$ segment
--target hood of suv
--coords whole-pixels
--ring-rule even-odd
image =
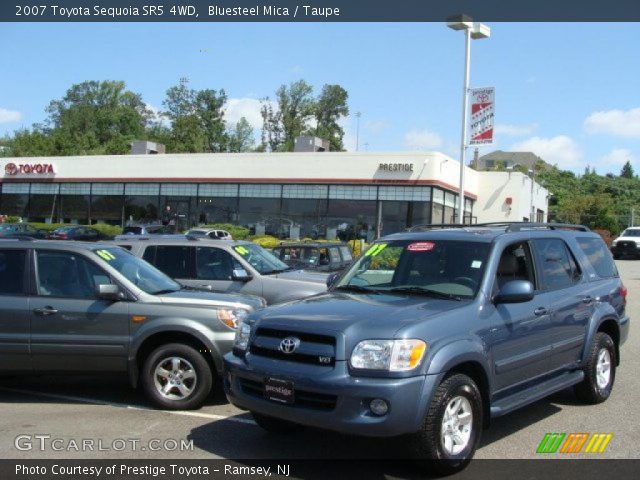
[[[320,283],[325,284],[329,274],[323,272],[319,272],[306,270],[290,270],[268,276],[283,279],[305,281],[315,283]]]
[[[175,292],[158,295],[156,297],[160,298],[162,302],[166,304],[183,305],[193,305],[231,307],[239,307],[248,306],[253,310],[257,310],[264,307],[266,303],[261,297],[253,295],[226,293],[219,293],[193,289],[185,288]]]
[[[415,295],[385,294],[368,294],[337,292],[329,292],[304,299],[266,308],[253,316],[257,321],[257,328],[261,327],[332,335],[344,335],[348,347],[364,339],[386,338],[392,339],[398,330],[413,323],[440,316],[446,312],[466,307],[470,304],[470,300],[446,300]]]

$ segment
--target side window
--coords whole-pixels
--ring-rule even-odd
[[[143,259],[149,263],[153,265],[155,265],[156,252],[156,247],[154,246],[150,246],[145,248],[145,250],[143,254]],[[125,247],[126,248],[124,245],[120,245],[121,247]],[[128,248],[131,249],[131,247]]]
[[[577,240],[579,246],[586,256],[589,262],[599,277],[606,278],[617,277],[618,273],[611,254],[607,248],[603,240],[599,238],[585,237],[579,237]]]
[[[212,247],[196,247],[196,270],[198,279],[209,280],[233,280],[234,260],[230,254],[223,250]]]
[[[353,259],[351,252],[351,250],[346,246],[339,247],[342,257],[345,263],[350,263]]]
[[[25,291],[24,279],[26,250],[2,250],[0,253],[0,295],[24,295]]]
[[[541,290],[556,290],[568,287],[572,285],[579,279],[580,273],[579,268],[568,249],[564,241],[557,239],[537,239],[533,241],[535,254],[541,273]]]
[[[533,264],[533,259],[527,242],[518,242],[505,248],[500,258],[498,266],[496,279],[498,288],[506,283],[513,280],[525,280],[529,281],[535,286],[535,280]]]
[[[183,246],[175,246],[157,245],[154,265],[160,270],[170,277],[176,279],[188,279],[193,278],[190,260],[190,254],[193,247]]]
[[[95,281],[110,283],[109,277],[96,266],[81,256],[71,252],[39,250],[36,256],[36,267],[37,287],[38,295],[71,298],[95,298]]]
[[[328,248],[329,252],[331,263],[341,263],[341,259],[340,254],[337,248]]]

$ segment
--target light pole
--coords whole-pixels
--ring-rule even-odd
[[[460,224],[464,224],[464,208],[465,202],[464,193],[465,171],[465,161],[467,134],[468,101],[469,89],[470,65],[470,49],[471,39],[476,39],[489,38],[490,34],[490,28],[484,24],[478,23],[474,23],[471,18],[465,15],[459,15],[448,19],[447,26],[455,31],[462,30],[465,34],[465,55],[463,85],[462,129],[461,135],[460,156],[460,182],[458,204],[458,218]]]
[[[360,118],[362,114],[361,112],[356,112],[356,120],[357,124],[356,129],[356,151],[359,151],[359,134]]]

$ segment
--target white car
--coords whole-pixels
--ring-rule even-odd
[[[613,240],[611,247],[611,251],[615,259],[619,259],[625,257],[631,257],[636,258],[640,257],[640,227],[631,227],[624,230],[620,235],[620,236]]]
[[[217,229],[201,229],[197,228],[195,229],[191,229],[186,232],[185,235],[195,237],[208,237],[212,239],[233,240],[232,235],[228,231]]]

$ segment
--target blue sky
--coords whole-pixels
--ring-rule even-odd
[[[457,158],[460,129],[464,35],[438,23],[388,24],[292,24],[288,23],[234,24],[117,24],[113,23],[73,24],[4,24],[0,30],[2,74],[0,78],[0,135],[43,121],[49,100],[61,97],[71,84],[87,80],[123,79],[131,90],[141,93],[147,103],[160,110],[166,89],[177,83],[180,77],[188,77],[194,88],[224,88],[229,96],[228,117],[233,121],[244,115],[259,129],[258,99],[272,95],[279,85],[304,78],[319,91],[324,83],[339,83],[347,89],[352,113],[360,110],[360,151],[440,150]],[[493,147],[482,147],[481,154],[496,149],[534,151],[550,162],[581,173],[588,164],[600,173],[617,172],[628,158],[640,172],[640,31],[638,24],[490,23],[492,38],[472,42],[471,86],[496,86],[497,141]],[[356,121],[354,116],[345,120],[347,148],[355,149]]]

